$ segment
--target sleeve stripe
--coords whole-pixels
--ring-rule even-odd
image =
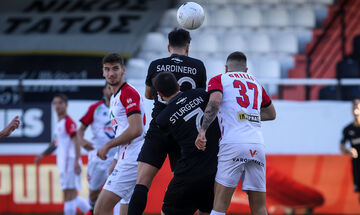
[[[262,105],[261,108],[265,108],[271,105],[272,103],[271,99],[268,103]]]
[[[127,117],[131,116],[133,114],[141,114],[141,111],[135,110],[133,111],[132,111],[128,113],[127,112]]]

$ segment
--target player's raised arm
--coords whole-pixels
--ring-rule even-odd
[[[39,163],[43,157],[52,153],[57,147],[54,140],[53,140],[45,150],[35,158],[35,164]]]

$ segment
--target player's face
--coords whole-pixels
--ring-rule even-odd
[[[107,99],[111,99],[110,98],[112,95],[113,94],[109,84],[107,84],[105,88],[103,90],[103,94]]]
[[[353,113],[354,117],[359,117],[360,115],[360,100],[355,100],[353,106]]]
[[[103,75],[105,78],[109,86],[116,86],[120,84],[122,78],[123,78],[125,71],[125,67],[123,66],[119,63],[107,63],[103,64]]]
[[[67,107],[67,103],[64,101],[59,97],[55,97],[52,102],[54,108],[58,116],[59,115],[64,115],[66,112]]]

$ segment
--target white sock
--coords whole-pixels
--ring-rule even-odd
[[[113,210],[113,215],[120,215],[120,209],[121,207],[120,200],[115,206]]]
[[[64,215],[76,215],[76,199],[74,199],[70,201],[66,201],[64,204]]]
[[[76,203],[76,207],[78,208],[84,213],[88,212],[91,208],[91,207],[87,201],[83,198],[79,196],[78,195],[75,199]]]
[[[212,210],[210,214],[211,215],[225,215],[225,213],[214,211],[216,210]]]

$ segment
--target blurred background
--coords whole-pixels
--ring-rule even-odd
[[[360,97],[360,1],[356,0],[199,0],[206,13],[205,22],[199,29],[190,31],[191,37],[190,56],[201,59],[205,64],[208,79],[225,71],[225,59],[232,51],[243,51],[248,58],[249,73],[254,74],[270,95],[277,110],[277,120],[262,123],[267,153],[267,205],[270,214],[360,214],[359,194],[354,193],[351,164],[351,157],[340,154],[339,147],[343,128],[353,120],[351,100]],[[124,57],[126,64],[126,79],[144,96],[145,80],[149,63],[156,58],[167,57],[167,33],[179,26],[176,19],[177,8],[185,1],[167,0],[1,0],[0,5],[0,129],[4,128],[14,116],[20,115],[22,125],[10,136],[0,140],[0,214],[15,213],[60,213],[62,209],[62,194],[60,190],[54,156],[49,156],[36,166],[33,158],[45,149],[51,140],[56,117],[51,107],[52,96],[56,93],[64,93],[70,98],[68,113],[80,126],[79,118],[86,112],[89,105],[101,99],[105,81],[102,76],[101,57],[110,52],[118,52]],[[157,176],[150,191],[147,213],[159,214],[164,192],[171,176],[167,165]],[[238,187],[229,210],[231,214],[249,214],[247,196]],[[82,172],[83,184],[82,195],[87,198],[86,164]],[[152,101],[144,99],[148,123],[151,118]],[[88,161],[83,150],[83,161]],[[91,138],[91,133],[86,133],[86,138]]]

